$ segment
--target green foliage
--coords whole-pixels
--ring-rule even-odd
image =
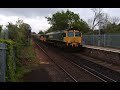
[[[7,58],[7,59],[6,63],[7,61],[6,66],[6,80],[9,81],[14,81],[15,73],[14,67],[13,54],[13,45],[14,45],[13,41],[9,40],[6,40],[0,39],[0,43],[6,43],[7,45],[7,56],[6,54]]]
[[[26,59],[31,61],[31,60],[35,59],[36,55],[34,51],[33,45],[29,45],[29,46],[23,49],[20,55],[22,58]]]
[[[110,34],[120,34],[120,24],[116,25],[118,24],[112,23],[114,24],[110,23],[104,28],[104,32],[107,34],[107,33]]]
[[[30,36],[29,31],[30,25],[26,24],[27,23],[22,23],[19,27],[19,35],[21,40],[21,44],[24,44],[26,47],[29,43]]]
[[[22,53],[18,55],[22,57],[20,61],[27,62],[27,64],[28,65],[24,64],[26,65],[22,64],[21,62],[17,63],[20,64],[21,63],[21,65],[19,68],[17,64],[17,68],[15,76],[15,81],[19,82],[23,82],[22,78],[24,74],[30,72],[31,70],[32,69],[28,69],[29,64],[28,63],[35,62],[33,60],[37,59],[36,58],[36,54],[34,50],[33,46],[30,42],[30,45],[26,47],[23,48],[21,52]]]
[[[15,22],[17,23],[15,25],[11,23],[8,24],[7,27],[9,31],[9,35],[10,33],[9,37],[10,39],[17,43],[22,44],[20,45],[25,45],[25,46],[29,45],[30,40],[30,36],[29,29],[31,28],[29,24],[23,22],[23,20],[19,20]]]
[[[30,61],[35,59],[36,55],[34,51],[33,47],[30,43],[30,46],[26,47],[26,49],[24,48],[23,47],[21,52],[20,48],[21,50],[21,46],[20,45],[16,43],[11,40],[8,40],[0,39],[0,43],[6,43],[7,45],[7,59],[6,63],[7,61],[6,66],[6,81],[8,82],[12,82],[19,81],[18,78],[21,77],[22,74],[26,72],[26,70],[21,70],[24,69],[22,65],[20,55],[23,57],[27,58],[29,61],[30,59]],[[15,61],[17,62],[15,62],[16,66],[16,71],[14,67],[13,54],[13,47],[16,51],[16,57]]]
[[[17,25],[15,25],[11,23],[9,23],[6,27],[8,28],[9,32],[9,38],[14,41],[17,41],[18,39],[18,29]]]
[[[49,23],[49,24],[53,25],[46,31],[47,32],[45,33],[59,30],[63,30],[71,27],[80,29],[83,33],[86,33],[88,31],[89,27],[86,22],[81,19],[80,18],[79,14],[75,14],[75,13],[68,10],[66,12],[62,11],[63,12],[58,12],[52,15],[52,17],[45,17]]]
[[[35,59],[36,55],[35,53],[32,45],[31,45],[27,48],[27,52],[25,56],[29,59],[27,60],[31,60],[30,61]]]
[[[21,66],[20,59],[20,54],[23,48],[29,45],[30,40],[30,36],[29,29],[31,28],[29,24],[23,22],[23,20],[19,20],[15,22],[17,23],[15,24],[9,23],[7,26],[9,33],[9,39],[13,40],[15,44],[14,46],[15,52],[16,50],[16,55],[15,55],[18,60],[17,61],[17,66]]]
[[[0,43],[6,43],[7,45],[7,59],[6,64],[7,62],[6,67],[6,81],[16,81],[16,74],[17,74],[14,67],[14,63],[16,63],[16,67],[17,69],[21,67],[22,65],[20,59],[21,61],[20,55],[21,51],[25,48],[23,47],[27,47],[29,45],[30,39],[30,31],[29,31],[31,28],[29,24],[23,22],[23,20],[20,20],[16,21],[16,24],[11,23],[10,22],[7,26],[9,33],[9,39],[11,40],[6,40],[0,39]],[[16,62],[13,61],[13,47],[15,51],[15,55],[16,59],[15,60]],[[0,32],[1,30],[1,25],[0,27]],[[32,55],[32,53],[28,54],[31,55]]]
[[[38,34],[44,34],[44,33],[41,29]]]

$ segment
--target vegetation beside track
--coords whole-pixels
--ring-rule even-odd
[[[21,58],[21,53],[23,53],[22,57],[24,57],[24,56],[28,58],[30,60],[34,59],[35,58],[35,54],[33,54],[34,52],[32,50],[32,45],[30,44],[31,36],[30,38],[31,34],[30,36],[31,32],[31,28],[29,24],[23,22],[23,20],[20,20],[16,21],[16,24],[14,24],[10,22],[6,26],[8,34],[7,35],[8,38],[6,38],[0,39],[0,43],[4,43],[7,44],[6,61],[6,76],[5,81],[10,82],[18,81],[17,80],[17,76],[19,76],[19,74],[21,71],[25,71],[24,70],[20,70],[22,67],[23,69],[22,60],[24,58]],[[0,33],[1,35],[1,30],[2,26],[0,26]]]
[[[20,54],[20,60],[21,58],[20,62],[20,66],[17,68],[16,72],[17,70],[16,75],[15,81],[19,82],[23,82],[23,80],[21,79],[25,73],[29,72],[33,69],[30,67],[32,67],[34,63],[37,58],[36,55],[32,42],[31,41],[30,46],[23,48]]]

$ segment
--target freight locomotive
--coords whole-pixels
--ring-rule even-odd
[[[82,47],[82,32],[79,30],[72,28],[71,29],[61,30],[62,31],[47,33],[45,36],[45,42],[49,44],[51,44],[55,46],[62,47],[60,48],[64,47],[62,48],[69,47]]]

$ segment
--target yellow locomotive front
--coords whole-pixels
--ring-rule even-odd
[[[66,37],[64,37],[64,43],[65,41],[67,46],[76,47],[81,47],[82,45],[82,33],[78,30],[67,30],[66,33]]]

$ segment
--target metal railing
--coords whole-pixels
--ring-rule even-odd
[[[83,35],[83,45],[90,45],[104,47],[118,48],[120,48],[120,34],[106,34],[102,35]]]

